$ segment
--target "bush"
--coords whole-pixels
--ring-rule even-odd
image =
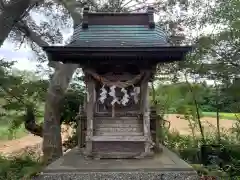
[[[24,156],[18,157],[8,157],[10,158],[4,157],[0,157],[0,180],[26,180],[31,179],[31,177],[35,175],[39,172],[40,172],[43,165],[40,161],[39,159],[36,159],[28,155]]]
[[[225,149],[227,153],[227,155],[230,155],[230,160],[224,160],[223,164],[228,166],[229,168],[228,169],[224,168],[218,167],[213,168],[209,166],[205,167],[201,164],[200,146],[202,145],[201,140],[202,139],[198,136],[194,138],[191,136],[182,135],[177,132],[178,131],[172,131],[174,132],[167,131],[166,135],[165,144],[168,148],[177,153],[179,156],[190,164],[192,164],[196,171],[201,175],[221,176],[240,175],[240,147],[239,142],[235,140],[237,139],[232,139],[232,137],[226,135],[222,136],[221,144]],[[206,144],[218,144],[218,141],[217,141],[215,136],[207,136],[206,139]]]

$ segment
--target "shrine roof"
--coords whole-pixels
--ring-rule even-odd
[[[84,8],[83,18],[83,22],[74,28],[74,31],[71,42],[68,46],[79,47],[147,47],[165,46],[168,45],[167,37],[161,27],[155,25],[153,13],[154,12],[152,7],[148,7],[147,11],[143,13],[131,13],[109,12],[89,12],[89,8]]]
[[[150,64],[155,64],[161,62],[167,62],[183,60],[187,52],[191,50],[191,46],[172,46],[168,41],[168,37],[161,27],[155,24],[153,16],[153,8],[149,6],[147,12],[141,13],[135,13],[97,12],[89,12],[89,8],[85,8],[83,14],[83,19],[82,24],[75,26],[73,35],[70,43],[65,46],[46,46],[42,48],[47,52],[50,60],[57,61],[78,63],[82,65],[98,62],[108,61],[109,62],[113,60],[115,63],[118,59],[122,63],[124,61],[129,62],[129,60],[140,63],[139,59],[141,59],[142,66],[145,66],[144,62]]]
[[[71,43],[67,46],[80,47],[157,47],[169,45],[167,39],[166,35],[159,26],[151,29],[146,25],[88,25],[88,29],[84,29],[80,24],[79,26],[75,28]]]

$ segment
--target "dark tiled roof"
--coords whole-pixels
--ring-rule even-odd
[[[161,29],[159,26],[151,29],[148,25],[89,25],[87,29],[83,29],[81,24],[75,28],[73,36],[71,42],[68,46],[79,47],[155,47],[168,46],[167,38],[165,33]]]

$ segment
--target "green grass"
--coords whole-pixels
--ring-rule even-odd
[[[9,124],[7,123],[0,123],[0,140],[9,140],[18,139],[27,135],[28,133],[29,132],[25,129],[24,124],[21,124],[20,127],[19,127],[15,129],[11,129]],[[43,122],[43,117],[37,117],[37,122],[39,123]]]
[[[236,120],[240,119],[240,113],[234,114],[236,113],[228,113],[220,112],[220,119],[232,120]],[[217,116],[216,112],[203,112],[203,116],[206,117],[211,117],[216,118]]]
[[[18,120],[19,118],[19,116],[14,112],[9,112],[8,115],[0,118],[0,140],[7,140],[18,139],[27,135],[28,133],[29,132],[25,129],[23,120],[20,119],[19,123],[21,123],[16,127],[12,127],[12,124],[13,120]],[[39,112],[38,116],[35,118],[37,118],[37,122],[39,123],[43,122],[43,107],[44,106],[39,106]],[[40,108],[41,107],[41,110]]]
[[[8,125],[4,126],[1,126],[0,129],[0,140],[7,140],[18,139],[27,135],[28,133],[22,125],[20,128],[19,128],[15,130],[11,131],[8,126]]]

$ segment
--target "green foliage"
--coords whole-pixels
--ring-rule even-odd
[[[224,170],[218,167],[219,168],[207,167],[203,167],[200,162],[200,150],[201,140],[199,136],[194,139],[190,136],[181,135],[177,132],[169,132],[169,130],[166,134],[167,136],[165,143],[166,141],[166,146],[171,149],[175,152],[183,159],[189,163],[192,164],[194,168],[198,171],[199,175],[216,175],[228,177],[230,172],[224,172]],[[222,144],[227,150],[231,154],[232,160],[230,163],[230,166],[234,166],[234,164],[238,161],[240,161],[240,147],[237,142],[230,137],[229,136],[225,136],[222,141]],[[205,140],[207,144],[218,144],[217,140],[215,136],[207,136]],[[239,171],[237,168],[235,171]]]
[[[236,120],[240,118],[240,114],[238,113],[234,114],[236,113],[220,113],[219,115],[220,119],[229,120]],[[206,117],[211,117],[216,118],[216,112],[203,112],[203,116]]]
[[[185,83],[177,83],[173,84],[166,85],[160,84],[155,88],[156,96],[156,100],[159,105],[159,107],[164,106],[168,113],[188,114],[194,111],[194,107],[192,93],[189,89],[188,85]],[[237,91],[238,93],[240,88],[234,85],[236,94],[234,94],[230,88],[226,89],[221,89],[220,96],[221,98],[220,107],[217,106],[216,101],[216,89],[212,86],[208,86],[204,84],[199,83],[197,84],[192,84],[193,89],[195,94],[196,100],[198,102],[201,112],[216,112],[217,108],[218,108],[220,112],[225,112],[234,113],[239,111],[239,107],[236,105],[240,102],[233,99],[238,97]]]
[[[0,130],[0,141],[3,140],[8,140],[17,139],[25,136],[29,133],[25,130],[25,127],[24,126],[20,126],[20,127],[16,129],[13,129],[9,126],[10,125],[5,123],[4,125],[1,125]]]
[[[1,114],[0,119],[0,123],[2,126],[1,130],[1,134],[5,134],[6,135],[1,138],[5,138],[8,133],[8,138],[12,139],[16,136],[20,137],[27,133],[24,131],[23,124],[24,121],[23,116],[27,105],[28,106],[33,106],[36,111],[37,118],[42,118],[42,105],[45,98],[46,93],[48,85],[48,80],[43,80],[39,77],[34,74],[34,72],[22,71],[12,68],[13,63],[8,63],[2,59],[0,62],[0,74],[1,72],[0,81],[0,112]]]
[[[83,106],[84,94],[83,89],[71,89],[66,92],[62,105],[63,104],[61,112],[62,112],[61,117],[61,123],[64,123],[69,124],[75,122],[76,122],[76,120],[75,118],[79,111],[79,107],[81,103]]]
[[[34,72],[22,71],[11,68],[13,64],[10,64],[2,60],[0,65],[0,72],[2,75],[0,78],[0,117],[1,131],[0,129],[1,138],[6,139],[6,138],[11,139],[15,137],[20,137],[26,133],[23,128],[25,111],[27,106],[32,106],[35,112],[36,118],[38,123],[43,121],[44,104],[48,85],[48,80],[42,80],[40,77],[36,76]],[[75,118],[79,110],[79,105],[83,104],[84,92],[84,88],[82,84],[82,77],[77,74],[74,78],[62,101],[61,112],[61,123],[65,123],[69,124],[75,122]]]
[[[43,165],[42,164],[38,159],[34,159],[34,158],[28,155],[26,157],[25,155],[21,157],[14,157],[8,158],[4,157],[0,157],[0,180],[18,180],[22,179],[24,180],[31,179],[32,176],[38,173],[41,169]]]

